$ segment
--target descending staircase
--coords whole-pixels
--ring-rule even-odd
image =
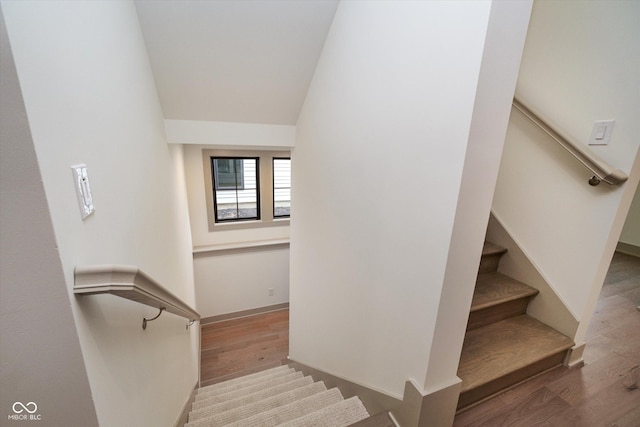
[[[499,262],[506,249],[486,241],[484,247],[457,375],[462,379],[462,388],[458,403],[458,411],[462,410],[516,384],[562,363],[568,349],[573,346],[572,340],[526,314],[528,303],[539,291],[514,279],[497,272]]]
[[[337,388],[327,390],[323,382],[314,382],[312,378],[285,365],[198,389],[186,427],[221,426],[263,427],[272,426],[302,427],[306,426],[345,427],[370,417],[361,401],[356,396],[345,400]]]

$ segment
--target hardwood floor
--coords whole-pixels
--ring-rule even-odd
[[[288,355],[289,310],[281,310],[263,314],[204,325],[201,328],[201,386],[205,386],[284,364]]]
[[[636,308],[640,301],[640,259],[617,252],[614,257],[598,301],[587,336],[587,344],[584,354],[585,366],[579,369],[557,368],[478,405],[458,415],[453,426],[559,426],[594,427],[599,426],[640,427],[640,336],[640,312]]]
[[[500,426],[593,427],[597,426],[640,427],[640,346],[640,312],[635,307],[640,304],[640,258],[615,253],[589,329],[584,357],[585,367],[578,369],[557,368],[474,407],[456,417],[454,426]],[[202,386],[211,384],[283,364],[288,354],[288,309],[275,312],[202,326]]]

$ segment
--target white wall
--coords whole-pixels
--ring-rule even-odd
[[[200,252],[195,256],[194,263],[195,286],[199,312],[205,318],[289,302],[289,249],[287,244],[279,244],[274,246],[217,251]],[[192,237],[194,248],[198,250],[209,247],[229,247],[244,246],[248,243],[270,241],[287,242],[289,238],[289,225],[233,230],[218,230],[211,232],[208,225],[204,178],[203,149],[221,148],[217,145],[184,145],[184,161],[188,194],[188,202]],[[233,144],[223,148],[230,149],[247,149],[247,145]],[[273,295],[268,294],[270,287],[274,289]],[[274,148],[264,146],[260,149]]]
[[[495,1],[491,3],[491,10],[470,130],[469,140],[449,251],[435,334],[432,345],[426,382],[426,391],[445,387],[451,383],[457,372],[459,357],[451,357],[460,354],[466,329],[469,310],[473,293],[494,191],[514,92],[533,1],[534,0],[513,2]]]
[[[491,2],[341,2],[337,11],[297,126],[296,146],[292,154],[292,209],[296,216],[291,222],[291,305],[290,356],[297,361],[401,398],[405,381],[411,378],[424,390],[446,271],[456,263],[460,269],[476,271],[488,212],[477,211],[484,218],[469,227],[477,237],[472,251],[450,250],[451,236],[458,225],[454,224],[463,175],[468,182],[481,178],[471,160],[464,168],[469,141],[488,144],[494,177],[497,172],[496,148],[501,142],[482,138],[481,124],[472,125],[472,114],[484,115],[491,104],[481,97],[479,111],[474,111]],[[507,110],[504,103],[495,102],[496,124],[487,123],[488,135],[504,132]],[[465,188],[467,206],[488,206],[492,190],[482,187],[474,201]],[[461,284],[460,298],[468,311],[475,276],[471,273],[469,283]],[[505,74],[513,89],[513,63]],[[448,384],[455,380],[455,368],[446,372]],[[482,84],[506,77],[499,72]],[[415,182],[422,183],[418,195],[414,186]]]
[[[164,137],[163,119],[133,3],[105,1],[78,2],[2,1],[3,8],[37,157],[41,171],[70,300],[100,425],[170,426],[174,424],[198,379],[198,329],[185,330],[186,320],[166,313],[143,332],[140,319],[156,315],[157,310],[112,296],[89,296],[77,298],[72,295],[73,271],[76,265],[101,264],[135,264],[189,304],[194,304],[192,258],[181,146],[169,147]],[[80,217],[69,166],[86,162],[97,212],[83,222]]]
[[[40,174],[2,14],[0,9],[0,175],[0,385],[0,418],[3,424],[8,417],[15,415],[12,409],[14,402],[34,402],[38,408],[34,416],[41,417],[37,424],[49,426],[73,425],[98,426],[87,374],[72,314],[69,308],[69,297]]]
[[[627,244],[640,247],[640,185],[636,190],[636,192],[628,214],[620,237],[620,241]]]
[[[204,318],[255,309],[281,304],[289,302],[289,248],[287,244],[270,247],[242,249],[217,252],[199,253],[194,255],[194,269],[198,307]]]
[[[594,152],[614,166],[630,174],[630,180],[621,187],[610,187],[606,183],[594,188],[586,184],[590,174],[554,143],[546,138],[517,112],[512,113],[493,208],[496,216],[537,267],[580,323],[575,338],[577,344],[581,343],[640,176],[638,150],[640,130],[640,104],[638,78],[640,71],[640,57],[629,52],[638,52],[640,6],[638,2],[566,1],[562,2],[535,2],[517,87],[517,94],[554,122],[565,133],[586,144],[594,120],[615,119],[616,123],[609,146],[592,148]]]

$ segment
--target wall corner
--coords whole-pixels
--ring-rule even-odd
[[[459,395],[461,388],[462,382],[457,376],[454,383],[436,390],[425,392],[421,391],[416,385],[413,380],[406,381],[404,393],[403,402],[398,409],[391,411],[391,415],[396,423],[402,427],[449,427],[453,424]]]

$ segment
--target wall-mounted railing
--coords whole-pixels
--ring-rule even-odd
[[[159,309],[160,311],[157,316],[151,319],[144,318],[142,324],[145,330],[147,323],[159,317],[162,312],[166,311],[188,319],[187,328],[201,317],[199,313],[163,287],[157,282],[134,266],[117,265],[76,266],[75,273],[74,294],[80,295],[111,294]]]
[[[584,145],[579,143],[568,137],[553,127],[536,112],[530,107],[525,104],[520,100],[514,97],[513,106],[548,135],[568,152],[579,162],[595,175],[589,180],[589,184],[593,186],[597,185],[602,181],[612,185],[619,185],[629,178],[624,172],[614,168],[595,154]]]

